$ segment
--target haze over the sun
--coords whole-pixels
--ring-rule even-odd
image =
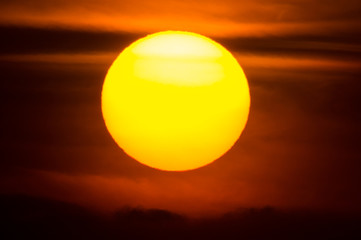
[[[126,206],[143,206],[147,208],[158,208],[194,215],[211,215],[245,207],[273,206],[282,208],[331,209],[337,211],[360,211],[360,160],[359,145],[361,54],[361,5],[359,0],[335,1],[262,0],[250,1],[225,0],[221,1],[146,1],[87,0],[76,1],[14,0],[0,2],[0,71],[2,75],[0,106],[2,110],[0,142],[2,146],[0,193],[25,194],[67,201],[96,209],[111,211]],[[102,118],[100,97],[103,81],[109,67],[119,53],[133,41],[147,34],[164,30],[180,30],[196,32],[215,39],[231,51],[243,68],[249,82],[252,102],[248,123],[240,139],[231,150],[219,160],[203,168],[185,173],[160,172],[139,164],[121,152],[108,134]]]

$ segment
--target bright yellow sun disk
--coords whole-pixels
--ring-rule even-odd
[[[182,171],[198,168],[214,161],[230,149],[239,137],[244,128],[248,118],[250,99],[248,84],[245,75],[235,58],[222,46],[208,38],[194,33],[174,31],[168,31],[149,35],[133,43],[120,54],[110,68],[104,82],[102,94],[102,110],[107,128],[118,145],[129,155],[144,164],[157,169],[172,171]]]

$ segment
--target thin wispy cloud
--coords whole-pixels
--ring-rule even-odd
[[[58,0],[49,2],[41,0],[31,1],[17,0],[15,1],[6,1],[0,4],[0,23],[5,24],[11,24],[42,27],[48,27],[55,26],[69,28],[137,32],[151,32],[169,29],[194,31],[210,35],[227,36],[253,36],[276,35],[305,34],[328,34],[336,31],[341,34],[345,32],[349,33],[360,27],[359,5],[357,0],[341,1],[284,1],[280,0],[270,1],[261,0],[255,1],[237,1],[233,0],[221,1],[216,0],[210,1],[143,1],[139,5],[130,0],[122,1],[109,0],[103,1],[94,0],[88,1],[70,1]]]

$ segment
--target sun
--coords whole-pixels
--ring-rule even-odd
[[[165,31],[149,35],[134,42],[117,57],[107,73],[102,90],[102,111],[106,126],[115,141],[124,152],[141,163],[157,169],[169,171],[182,171],[194,169],[207,165],[220,157],[230,149],[238,139],[246,124],[248,117],[250,105],[250,96],[247,80],[242,69],[232,54],[219,44],[204,36],[194,33],[179,31]]]

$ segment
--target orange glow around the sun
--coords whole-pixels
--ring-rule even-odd
[[[217,159],[230,149],[239,137],[247,121],[250,103],[250,98],[248,84],[242,69],[236,60],[224,47],[208,38],[194,33],[174,31],[167,31],[150,35],[133,43],[120,54],[110,68],[104,82],[102,94],[102,110],[107,128],[118,145],[129,155],[141,163],[154,168],[171,171],[181,171],[195,169],[208,164]]]

